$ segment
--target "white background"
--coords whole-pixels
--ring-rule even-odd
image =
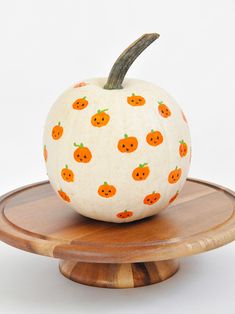
[[[0,0],[0,7],[0,138],[1,148],[0,161],[1,169],[0,194],[4,193],[19,186],[46,179],[42,153],[42,130],[48,110],[58,95],[68,86],[86,78],[107,75],[115,59],[123,49],[145,32],[159,32],[162,36],[142,54],[129,71],[128,76],[151,81],[164,88],[174,96],[185,112],[191,128],[193,155],[190,176],[212,181],[233,189],[235,188],[235,173],[234,169],[235,151],[234,139],[235,131],[235,41],[234,37],[235,21],[235,0],[222,0],[171,1],[163,0],[144,1],[78,0],[50,1]],[[59,274],[56,260],[19,251],[0,242],[0,313],[131,313],[213,313],[233,314],[235,310],[234,296],[235,290],[235,244],[231,244],[217,250],[193,257],[183,259],[180,270],[172,279],[160,284],[142,288],[125,290],[113,290],[92,288],[73,283]]]

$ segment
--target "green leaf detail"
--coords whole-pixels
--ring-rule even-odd
[[[126,134],[124,134],[124,138],[128,138],[128,135]]]
[[[159,106],[160,105],[163,104],[163,101],[158,101]]]
[[[108,185],[108,184],[105,180],[104,185]]]
[[[139,164],[140,169],[141,168],[144,168],[148,163],[142,163],[144,164]]]
[[[68,165],[66,163],[65,168],[68,169]]]
[[[132,93],[132,96],[135,96],[135,93]]]

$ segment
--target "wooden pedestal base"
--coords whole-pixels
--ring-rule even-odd
[[[70,260],[61,260],[59,267],[61,273],[69,279],[82,284],[99,287],[108,288],[130,288],[144,286],[156,283],[158,283],[167,279],[176,273],[179,268],[179,263],[178,259],[173,259],[171,260],[154,262],[132,263],[115,264],[101,263],[87,263]]]
[[[178,258],[200,253],[220,247],[235,240],[235,193],[222,187],[198,180],[188,179],[177,200],[166,209],[154,216],[144,219],[124,224],[116,224],[89,219],[79,214],[65,204],[54,192],[47,181],[24,187],[0,197],[0,240],[25,251],[60,259],[60,270],[63,275],[76,282],[91,286],[111,288],[130,288],[144,286],[163,281],[172,276],[179,268]]]

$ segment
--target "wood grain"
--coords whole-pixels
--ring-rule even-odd
[[[179,263],[177,259],[171,259],[173,260],[155,262],[131,263],[120,264],[116,263],[87,263],[68,260],[60,260],[60,270],[63,275],[69,279],[82,284],[99,287],[108,288],[132,288],[139,287],[161,282],[169,278],[176,273],[179,267]]]
[[[155,216],[127,224],[117,224],[93,220],[78,214],[59,199],[50,186],[48,182],[37,183],[10,193],[0,198],[0,239],[13,246],[34,253],[64,259],[75,259],[82,262],[113,263],[130,263],[165,260],[194,254],[218,247],[235,239],[235,216],[234,212],[235,202],[234,192],[211,184],[189,179],[178,199],[168,208]]]
[[[5,195],[0,198],[0,239],[5,242],[17,248],[34,253],[61,259],[60,270],[67,277],[75,281],[96,286],[119,288],[124,287],[134,287],[159,282],[167,278],[176,272],[178,268],[177,258],[195,254],[217,248],[235,239],[235,193],[220,186],[198,180],[188,179],[183,190],[176,201],[168,208],[155,216],[126,224],[117,224],[93,220],[80,215],[65,204],[54,192],[47,181],[21,188]]]

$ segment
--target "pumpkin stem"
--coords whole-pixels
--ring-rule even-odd
[[[163,101],[158,101],[159,106],[160,105],[163,104]]]
[[[124,134],[124,138],[128,138],[128,135],[126,134]]]
[[[58,126],[62,125],[61,124],[60,120],[58,123]]]
[[[68,165],[66,163],[65,168],[68,169]]]
[[[105,180],[104,185],[108,185],[108,184]]]
[[[156,33],[151,33],[149,34],[145,34],[143,35],[129,46],[118,58],[114,64],[109,74],[108,80],[107,81],[104,87],[104,89],[110,90],[115,89],[123,89],[122,84],[126,74],[129,69],[131,65],[135,60],[151,43],[157,39],[160,35]]]
[[[139,164],[140,169],[141,168],[144,168],[148,163],[142,163],[144,164]]]

